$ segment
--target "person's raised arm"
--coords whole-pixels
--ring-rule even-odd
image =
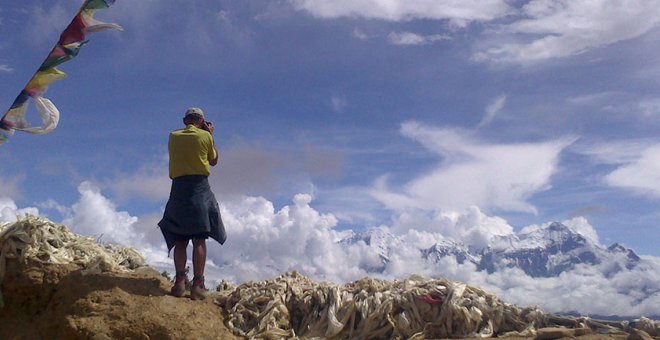
[[[215,142],[213,137],[214,127],[213,123],[208,121],[205,121],[202,126],[204,130],[208,131],[212,136],[212,146],[215,156],[215,157],[211,159],[212,155],[213,154],[209,153],[209,158],[208,160],[210,165],[213,166],[217,165],[219,156],[219,154],[215,145]]]
[[[219,154],[215,145],[215,142],[213,142],[213,147],[212,145],[215,154],[215,158],[211,159],[209,159],[209,163],[212,167],[213,166],[217,165],[219,157]]]

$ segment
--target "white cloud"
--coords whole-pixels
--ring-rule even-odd
[[[9,65],[5,64],[0,64],[0,72],[12,72],[13,70]]]
[[[598,164],[606,164],[615,166],[615,169],[604,175],[602,179],[604,183],[612,187],[623,189],[641,195],[656,199],[660,198],[660,143],[647,140],[630,140],[629,141],[602,143],[598,144],[577,146],[574,151],[587,156],[594,162]]]
[[[370,36],[359,29],[357,28],[355,28],[352,33],[352,36],[360,40],[366,40],[370,39]]]
[[[484,116],[478,126],[480,128],[489,125],[495,117],[498,112],[503,108],[506,102],[507,97],[504,95],[502,95],[497,98],[486,108],[486,112]]]
[[[513,11],[505,0],[454,0],[444,1],[422,0],[339,0],[335,1],[315,0],[289,0],[298,10],[305,10],[318,17],[324,18],[357,17],[395,21],[406,21],[416,19],[448,19],[459,25],[464,25],[472,21],[487,21],[507,15]]]
[[[132,216],[127,211],[117,211],[115,204],[101,194],[100,189],[90,182],[85,181],[78,186],[78,190],[81,196],[79,201],[74,204],[71,209],[72,216],[62,222],[67,225],[74,231],[83,235],[99,237],[105,242],[117,243],[130,246],[139,244],[144,235],[135,232],[134,225],[138,219]]]
[[[7,197],[0,196],[0,225],[4,222],[14,222],[18,219],[16,218],[27,215],[39,215],[39,210],[33,207],[23,208],[19,209],[16,204],[11,198]]]
[[[600,244],[597,232],[593,227],[587,220],[586,218],[579,216],[581,217],[575,217],[571,219],[562,222],[562,223],[583,236],[595,244]]]
[[[450,20],[454,26],[463,27],[474,21],[494,23],[488,30],[482,31],[482,46],[476,46],[475,60],[502,63],[527,64],[554,58],[569,57],[596,48],[639,37],[657,27],[660,22],[660,8],[656,0],[627,0],[615,2],[605,0],[589,1],[549,0],[532,0],[517,8],[510,6],[511,1],[497,0],[480,1],[384,0],[348,0],[334,1],[312,0],[290,0],[296,9],[306,11],[319,18],[331,18],[350,17],[393,21],[432,20]],[[438,39],[409,32],[389,34],[390,42],[398,44],[424,44]],[[498,24],[496,20],[507,17],[507,24]]]
[[[596,163],[611,164],[618,164],[633,163],[637,161],[642,151],[653,145],[654,142],[642,140],[630,140],[626,141],[617,141],[605,143],[588,144],[576,145],[573,151],[591,157]]]
[[[660,22],[660,7],[656,0],[630,0],[613,2],[605,0],[594,1],[542,0],[529,1],[522,8],[521,18],[496,30],[496,36],[511,34],[510,39],[500,40],[496,45],[476,54],[475,59],[498,62],[527,63],[554,58],[572,56],[594,48],[638,37],[656,27]]]
[[[45,201],[38,203],[37,206],[42,209],[49,210],[54,210],[58,212],[61,216],[71,216],[72,212],[70,207],[65,206],[59,203],[53,199],[49,199]]]
[[[403,135],[417,141],[442,157],[442,162],[432,170],[410,181],[399,190],[390,189],[383,180],[377,184],[373,191],[374,196],[389,208],[399,212],[408,209],[442,210],[459,211],[473,205],[485,209],[501,209],[510,211],[535,212],[535,208],[526,201],[535,193],[546,190],[550,187],[550,178],[557,170],[560,152],[573,142],[567,138],[547,142],[512,144],[491,144],[479,141],[469,132],[444,128],[428,127],[416,122],[403,123],[401,130]]]
[[[513,228],[503,218],[487,216],[477,206],[471,206],[460,212],[444,212],[434,211],[430,212],[422,210],[408,210],[400,213],[394,217],[393,226],[392,230],[398,234],[407,234],[409,238],[413,236],[417,237],[417,232],[429,233],[432,235],[442,235],[441,238],[463,243],[474,249],[480,250],[486,247],[494,236],[505,236],[513,233]],[[416,239],[412,244],[420,244],[420,240]],[[429,238],[437,242],[437,236]],[[426,248],[434,244],[426,244]]]
[[[391,32],[388,36],[389,42],[395,45],[424,45],[432,43],[437,41],[450,39],[450,36],[438,34],[434,35],[420,35],[415,33],[409,32]]]
[[[600,105],[607,104],[611,101],[621,100],[621,97],[626,94],[622,92],[610,91],[594,93],[584,95],[567,97],[567,102],[578,105]]]
[[[624,188],[643,195],[649,196],[653,198],[660,198],[660,144],[655,144],[643,150],[635,160],[619,167],[604,177],[604,181],[610,186]]]
[[[558,277],[546,278],[533,278],[516,269],[507,269],[482,278],[475,275],[474,279],[478,280],[482,279],[486,281],[483,287],[495,293],[501,298],[508,302],[520,305],[537,305],[548,312],[560,312],[575,311],[582,314],[618,315],[624,314],[632,316],[651,315],[658,312],[655,305],[660,298],[657,293],[645,299],[639,299],[635,290],[656,286],[649,280],[657,280],[660,276],[658,271],[660,267],[657,262],[650,268],[640,268],[628,271],[623,271],[610,278],[604,277],[600,272],[599,266],[577,268],[573,271],[565,272]]]

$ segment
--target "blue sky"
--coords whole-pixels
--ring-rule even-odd
[[[97,12],[97,19],[122,25],[125,32],[108,31],[94,34],[76,59],[59,66],[69,77],[52,85],[46,95],[62,111],[58,129],[43,137],[17,133],[0,150],[0,193],[6,221],[19,212],[35,212],[57,221],[99,221],[94,203],[108,208],[108,221],[123,220],[129,233],[138,224],[156,245],[159,237],[153,230],[170,191],[167,175],[167,133],[180,127],[185,108],[198,105],[215,124],[221,161],[211,177],[212,187],[228,215],[232,209],[256,217],[248,208],[258,201],[276,212],[299,203],[330,219],[335,230],[384,226],[400,234],[412,229],[434,231],[440,218],[473,214],[508,225],[504,229],[484,224],[486,236],[553,221],[572,221],[593,228],[604,247],[618,241],[643,255],[659,256],[660,150],[660,9],[658,1],[519,1],[507,0],[466,1],[302,0],[260,1],[187,0],[183,1],[118,1],[110,9]],[[28,0],[0,3],[0,101],[8,108],[81,5],[79,0],[44,1]],[[80,232],[103,233],[104,228],[78,226]]]

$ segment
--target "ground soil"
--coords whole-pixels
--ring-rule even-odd
[[[0,339],[237,339],[224,324],[220,308],[215,303],[212,291],[205,301],[191,301],[188,296],[179,299],[167,294],[172,284],[155,270],[145,267],[130,273],[106,273],[83,276],[78,266],[33,263],[21,264],[9,259],[5,280],[1,286],[6,306],[0,310]]]

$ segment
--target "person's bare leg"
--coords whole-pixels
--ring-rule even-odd
[[[193,270],[194,276],[203,276],[204,274],[206,258],[206,239],[193,239]]]
[[[187,240],[178,240],[180,241],[175,241],[174,250],[173,252],[175,269],[177,273],[185,272],[185,268],[187,260],[187,248],[189,241]]]
[[[194,275],[193,280],[191,291],[191,298],[194,300],[200,299],[200,300],[205,298],[204,293],[205,290],[204,285],[204,274],[207,250],[206,247],[206,239],[193,239],[193,271]]]
[[[187,252],[188,240],[180,240],[175,242],[175,244],[173,253],[175,269],[176,272],[175,277],[175,282],[173,287],[171,291],[172,295],[179,297],[183,295],[185,291],[186,281],[186,275],[185,270],[187,259]]]

